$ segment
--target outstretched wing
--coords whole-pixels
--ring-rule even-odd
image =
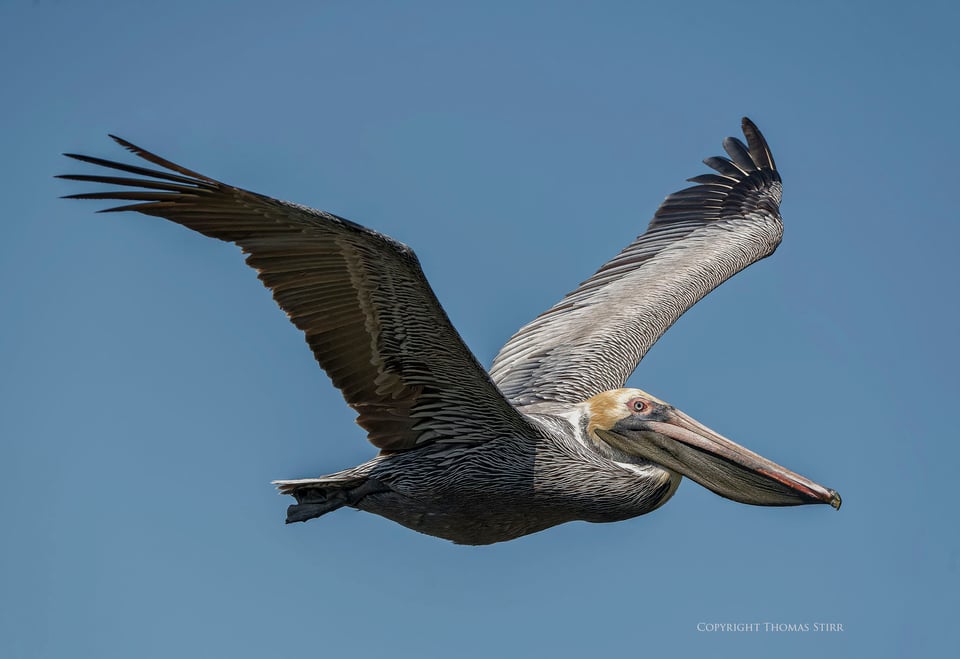
[[[238,244],[281,308],[304,334],[314,356],[358,414],[357,420],[375,446],[390,451],[410,449],[431,441],[479,442],[528,428],[522,416],[503,398],[452,325],[427,282],[414,253],[407,246],[341,217],[236,188],[176,165],[114,136],[118,143],[166,172],[75,154],[64,154],[77,160],[136,175],[132,178],[105,174],[60,176],[66,179],[138,189],[76,194],[68,198],[121,200],[136,202],[100,212],[131,210],[168,219],[210,237]]]
[[[522,406],[545,402],[578,402],[603,391],[622,387],[648,349],[690,307],[724,281],[752,263],[772,253],[783,235],[780,216],[781,180],[766,141],[751,120],[744,118],[741,125],[748,145],[733,137],[726,138],[722,144],[730,158],[710,157],[703,162],[719,173],[701,175],[688,180],[698,184],[666,197],[645,232],[570,294],[516,333],[499,352],[491,369],[491,377],[512,404]]]

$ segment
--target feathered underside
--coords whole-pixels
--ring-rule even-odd
[[[205,235],[238,245],[294,325],[303,331],[314,356],[358,414],[358,423],[368,431],[369,441],[386,452],[410,449],[432,442],[481,442],[508,434],[529,433],[528,422],[507,403],[454,329],[426,280],[414,254],[407,246],[341,217],[236,188],[184,168],[112,135],[120,145],[164,170],[157,170],[75,154],[64,154],[76,160],[135,175],[131,178],[104,174],[60,176],[65,179],[135,188],[69,195],[77,199],[104,199],[134,202],[100,212],[133,211],[164,218]]]
[[[652,344],[689,308],[726,279],[775,250],[783,234],[780,216],[781,180],[765,138],[748,118],[744,118],[741,125],[748,144],[730,136],[722,142],[729,158],[711,157],[703,161],[717,172],[688,179],[697,184],[666,197],[645,232],[557,304],[517,332],[498,353],[491,369],[491,377],[512,404],[522,406],[550,403],[577,403],[604,391],[622,387]]]

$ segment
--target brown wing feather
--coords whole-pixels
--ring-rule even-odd
[[[525,420],[506,402],[453,327],[428,284],[413,252],[402,244],[341,217],[236,188],[184,168],[114,136],[114,140],[142,158],[169,171],[161,171],[70,153],[69,158],[150,178],[66,174],[60,178],[135,187],[142,189],[74,194],[68,198],[121,200],[137,202],[101,211],[108,212],[130,210],[164,218],[214,238],[238,244],[291,321],[302,330],[315,357],[358,414],[358,423],[368,431],[369,441],[387,451],[410,449],[431,441],[477,442],[528,429]]]

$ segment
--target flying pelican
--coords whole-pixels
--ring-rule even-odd
[[[722,144],[729,157],[709,157],[703,162],[717,172],[689,178],[695,185],[666,197],[646,231],[559,302],[518,331],[501,350],[487,373],[464,343],[432,291],[410,247],[336,215],[229,186],[171,162],[113,135],[115,141],[162,171],[70,153],[69,158],[137,176],[65,175],[60,178],[140,189],[76,194],[67,198],[134,201],[99,212],[132,211],[162,217],[203,234],[238,245],[294,325],[304,332],[310,350],[357,415],[378,455],[364,464],[319,478],[275,481],[280,491],[297,499],[288,509],[287,522],[305,521],[345,506],[377,514],[420,532],[464,544],[482,545],[509,540],[569,521],[613,522],[649,513],[668,501],[684,475],[725,498],[754,505],[777,506],[824,503],[840,509],[839,494],[751,452],[648,393],[623,386],[649,348],[676,319],[716,286],[752,263],[772,253],[781,240],[781,179],[765,139],[749,118],[742,119],[745,143],[730,136]]]

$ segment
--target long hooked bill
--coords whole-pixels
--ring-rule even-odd
[[[610,430],[596,430],[602,439],[615,448],[627,454],[641,457],[684,475],[721,496],[743,503],[770,506],[781,506],[826,503],[839,510],[842,498],[836,491],[822,486],[771,461],[739,445],[706,427],[682,412],[671,408],[663,421],[646,420],[637,428],[615,426]]]

